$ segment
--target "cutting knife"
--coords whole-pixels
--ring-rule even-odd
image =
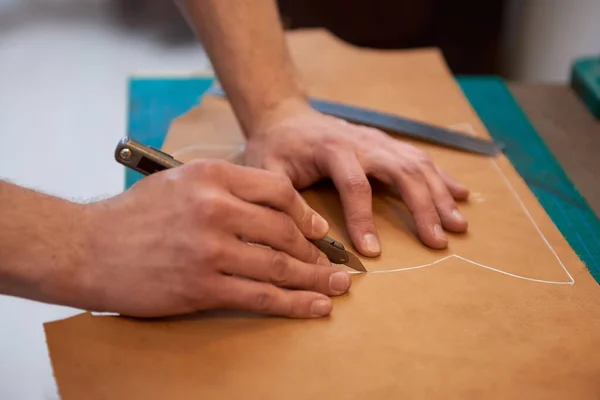
[[[162,151],[146,145],[127,137],[123,137],[119,142],[116,147],[114,155],[117,162],[146,176],[168,169],[177,167],[183,164],[172,156]],[[345,265],[357,271],[364,272],[368,272],[357,256],[346,250],[342,243],[328,236],[324,238],[310,241],[325,254],[332,263]]]
[[[368,272],[358,257],[345,249],[344,245],[340,242],[328,236],[324,237],[326,238],[311,241],[314,245],[327,255],[328,259],[333,263],[338,264],[343,264],[357,271],[364,272]]]

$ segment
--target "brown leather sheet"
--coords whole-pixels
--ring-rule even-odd
[[[350,294],[334,299],[334,312],[329,318],[314,320],[292,320],[234,313],[206,313],[183,318],[152,321],[84,314],[44,326],[55,374],[63,399],[195,399],[199,398],[288,399],[328,398],[345,399],[453,398],[494,399],[529,398],[560,399],[600,399],[600,289],[505,156],[488,158],[420,144],[440,165],[471,189],[471,199],[459,207],[470,223],[467,235],[451,235],[447,251],[428,250],[415,238],[409,216],[400,201],[382,191],[375,194],[374,207],[384,253],[377,259],[362,259],[370,273],[354,275]],[[294,58],[312,95],[394,113],[444,126],[460,125],[462,129],[485,138],[489,135],[448,71],[441,54],[433,49],[386,52],[352,48],[319,31],[292,34],[289,38]],[[199,156],[236,158],[244,141],[227,101],[206,96],[199,106],[174,122],[163,148],[184,161]],[[333,237],[349,245],[336,192],[322,184],[303,193],[311,205],[329,220]]]

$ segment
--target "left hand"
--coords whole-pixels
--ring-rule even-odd
[[[287,176],[297,189],[305,188],[324,178],[331,178],[340,195],[351,240],[360,253],[366,256],[377,256],[381,250],[372,212],[372,191],[367,177],[374,177],[398,192],[413,216],[419,237],[429,247],[440,249],[447,247],[447,238],[443,229],[455,232],[465,232],[468,223],[458,210],[456,201],[468,198],[468,190],[438,168],[424,151],[392,138],[377,129],[351,124],[343,120],[322,114],[305,105],[288,106],[272,111],[249,136],[245,160],[247,165],[263,168]]]

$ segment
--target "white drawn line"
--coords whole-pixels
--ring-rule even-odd
[[[368,271],[369,274],[381,274],[399,272],[429,267],[442,262],[450,258],[455,257],[454,253],[450,255],[435,261],[429,264],[425,264],[417,266],[408,267],[400,268],[392,270],[386,270]],[[355,272],[357,273],[363,273],[365,272]]]
[[[571,280],[570,284],[574,284],[575,280],[574,279],[560,258],[545,236],[542,232],[526,207],[524,203],[514,188],[501,169],[497,163],[496,160],[492,159],[492,163],[499,172],[501,176],[515,197],[519,202],[521,206],[532,223],[536,230],[540,235],[567,275]]]
[[[455,254],[453,254],[443,258],[433,262],[433,263],[410,267],[401,268],[390,270],[384,270],[368,271],[367,274],[379,274],[396,273],[405,271],[430,267],[452,258],[456,258],[482,268],[495,272],[506,275],[511,277],[528,281],[548,284],[567,285],[573,285],[575,281],[551,281],[532,278],[511,273],[485,265]],[[356,275],[365,274],[365,272],[354,271],[350,271],[350,274]]]
[[[454,254],[445,257],[428,264],[401,268],[390,270],[384,270],[368,271],[367,274],[381,274],[401,272],[405,271],[430,267],[447,260],[451,258],[456,258],[488,270],[500,273],[512,277],[538,283],[566,285],[574,285],[576,282],[558,255],[534,220],[526,206],[513,186],[497,163],[496,159],[491,159],[491,162],[499,173],[505,183],[519,203],[534,227],[559,263],[562,268],[571,281],[551,281],[527,277],[511,273],[485,265],[458,255]],[[458,124],[452,126],[468,126],[473,135],[475,132],[470,124]],[[351,274],[362,274],[365,272],[352,271]],[[480,197],[481,193],[476,193],[476,197]]]
[[[558,284],[563,285],[561,284],[574,285],[574,281],[571,277],[571,281],[551,281],[532,278],[526,277],[511,273],[491,267],[481,264],[465,258],[458,255],[453,255],[453,256],[462,260],[470,263],[477,266],[493,271],[509,276],[516,278],[525,280],[535,282],[550,284]]]

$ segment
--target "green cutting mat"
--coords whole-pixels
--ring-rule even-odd
[[[583,197],[573,184],[536,131],[502,80],[494,77],[483,77],[477,78],[465,77],[458,80],[462,89],[490,133],[494,138],[505,143],[506,147],[504,152],[528,185],[555,224],[577,254],[587,266],[596,281],[600,283],[600,222]]]
[[[600,282],[600,222],[563,170],[518,105],[502,80],[494,77],[459,77],[457,81],[492,136],[506,145],[505,153],[522,176],[561,232],[598,282]],[[161,147],[171,121],[200,102],[200,98],[213,82],[210,77],[192,78],[132,78],[129,85],[128,136],[156,148]],[[141,178],[141,174],[126,170],[126,189]]]
[[[570,82],[571,86],[585,104],[590,112],[598,119],[600,119],[600,57],[582,57],[574,61],[571,71],[571,75]]]

